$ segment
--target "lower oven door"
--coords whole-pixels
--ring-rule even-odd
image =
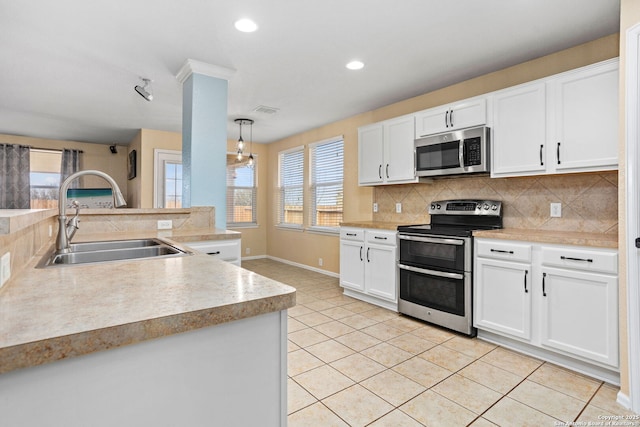
[[[475,335],[475,330],[472,326],[472,295],[471,272],[454,273],[430,270],[399,264],[399,312],[454,330],[470,335]]]

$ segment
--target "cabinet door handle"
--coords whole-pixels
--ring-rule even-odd
[[[544,166],[543,157],[543,149],[544,145],[541,144],[540,147],[539,158],[540,156],[540,165],[543,166]]]
[[[454,126],[453,121],[453,110],[450,110],[449,119],[450,126],[452,127]]]
[[[208,252],[207,255],[218,255],[222,252],[219,251],[215,251],[217,252]]]
[[[559,141],[557,144],[557,164],[561,164],[560,155],[560,147],[561,143]]]
[[[346,233],[347,236],[353,236],[353,237],[357,236],[357,233]]]
[[[379,178],[382,179],[382,164],[380,164],[379,167]]]
[[[385,240],[389,239],[386,237],[379,236],[374,236],[374,239]]]
[[[445,114],[445,127],[447,128],[449,127],[448,120],[449,111],[447,110]]]
[[[386,164],[386,178],[389,179],[389,164]]]
[[[542,288],[543,292],[543,296],[545,297],[547,296],[545,286],[546,273],[543,273]]]
[[[360,261],[363,261],[363,256],[362,254],[363,248],[361,245],[360,250]]]
[[[528,293],[527,284],[527,280],[528,270],[525,270],[524,273],[524,289],[525,293]]]
[[[370,262],[369,254],[370,248],[367,248],[367,254],[366,252],[367,262]]]
[[[576,261],[593,263],[593,259],[588,259],[569,257],[561,256],[560,258],[563,260],[567,260]]]
[[[514,254],[514,251],[501,250],[495,249],[490,249],[490,253],[491,252],[501,253]]]

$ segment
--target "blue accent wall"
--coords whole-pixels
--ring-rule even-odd
[[[183,123],[182,127],[183,151],[183,207],[202,206],[215,206],[215,224],[217,228],[226,228],[226,174],[227,108],[228,86],[227,80],[193,73],[183,84]]]

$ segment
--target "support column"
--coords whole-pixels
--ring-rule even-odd
[[[183,85],[182,143],[183,189],[182,207],[205,206],[215,206],[215,225],[219,228],[226,228],[226,177],[228,80],[235,71],[221,67],[188,59],[176,77]]]

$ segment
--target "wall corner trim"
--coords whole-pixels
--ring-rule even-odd
[[[236,72],[236,70],[191,59],[187,59],[176,75],[176,79],[182,84],[193,74],[199,74],[222,79],[229,80]]]

